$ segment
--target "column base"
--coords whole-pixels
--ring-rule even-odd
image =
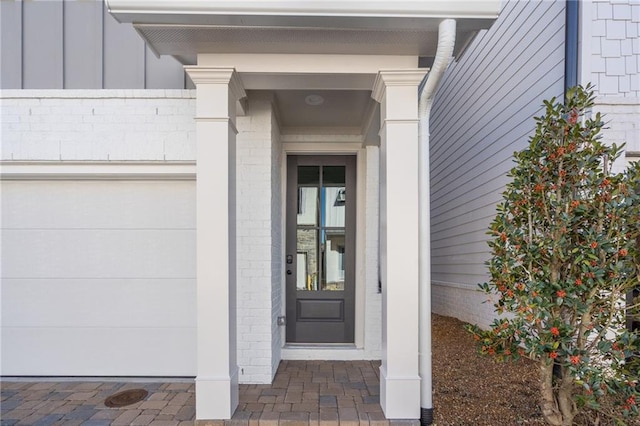
[[[195,377],[196,417],[197,420],[215,420],[230,419],[238,406],[239,398],[238,369],[234,370],[229,378]]]
[[[421,415],[420,402],[420,376],[410,377],[405,376],[399,377],[390,376],[385,369],[381,366],[380,387],[380,401],[382,409],[387,419],[420,419]]]

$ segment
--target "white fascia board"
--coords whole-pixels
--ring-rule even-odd
[[[155,15],[188,15],[267,16],[352,17],[444,18],[468,18],[495,19],[500,11],[501,0],[422,0],[398,1],[376,0],[326,1],[300,0],[276,1],[225,1],[203,0],[106,0],[108,11],[124,22],[143,22]]]

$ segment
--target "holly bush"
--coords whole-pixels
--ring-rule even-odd
[[[606,416],[623,423],[637,414],[640,397],[638,358],[640,345],[639,332],[628,326],[636,319],[640,321],[638,302],[632,296],[634,289],[640,288],[640,255],[638,246],[640,223],[640,164],[633,162],[624,173],[612,173],[611,166],[621,154],[621,147],[604,145],[601,140],[600,132],[604,124],[599,114],[589,114],[595,100],[591,86],[568,89],[564,104],[554,98],[545,102],[545,116],[535,118],[537,126],[526,150],[514,153],[516,165],[509,173],[510,180],[489,231],[492,256],[487,263],[491,281],[480,285],[494,303],[498,317],[488,330],[469,327],[479,344],[481,352],[503,360],[527,357],[539,363],[541,409],[546,421],[553,425],[572,425],[576,415],[586,408],[594,409],[597,416]],[[616,410],[603,409],[603,399]]]

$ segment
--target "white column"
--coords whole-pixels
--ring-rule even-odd
[[[382,326],[381,405],[386,417],[392,419],[418,419],[420,415],[420,386],[418,348],[419,318],[419,242],[418,141],[419,137],[418,96],[418,86],[427,70],[380,71],[376,79],[372,95],[381,104],[380,199],[380,247],[382,288]]]
[[[246,95],[234,68],[218,68],[194,66],[185,68],[197,88],[196,111],[197,163],[196,167],[197,179],[196,189],[197,202],[197,357],[196,398],[196,419],[230,419],[238,404],[238,384],[236,314],[236,178],[235,174],[236,156],[236,145],[235,106],[238,99]]]

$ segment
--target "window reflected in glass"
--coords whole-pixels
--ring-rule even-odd
[[[318,229],[297,229],[297,268],[296,285],[298,290],[318,290],[318,251],[317,253],[318,243],[317,237]]]
[[[322,200],[323,206],[322,212],[323,214],[323,226],[328,227],[345,227],[345,208],[346,194],[345,187],[324,187]]]
[[[322,277],[321,290],[338,291],[344,290],[345,274],[345,232],[343,228],[339,230],[324,230],[322,233]]]
[[[298,187],[298,205],[297,224],[299,225],[318,226],[318,187]]]

